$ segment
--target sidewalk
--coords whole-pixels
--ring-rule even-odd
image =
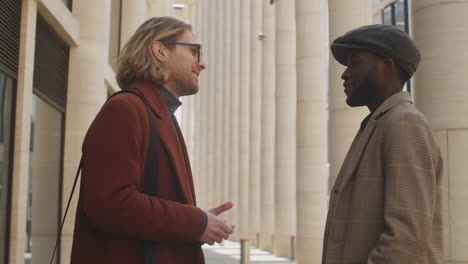
[[[206,245],[206,244],[202,246],[205,256],[206,264],[239,264],[240,260],[240,244],[236,242],[230,241],[224,241],[222,245],[216,244],[212,246]],[[273,256],[270,252],[263,251],[257,248],[251,247],[250,251],[251,255],[251,264],[294,264],[295,262],[286,258],[281,258]]]

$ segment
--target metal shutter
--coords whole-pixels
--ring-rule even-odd
[[[17,0],[0,0],[0,66],[1,70],[16,78],[18,67],[20,26],[21,1]]]
[[[67,92],[67,84],[69,57],[69,48],[65,43],[49,26],[43,17],[39,13],[37,17],[36,40],[35,51],[34,70],[33,89],[36,94],[53,106],[63,112],[65,111]]]

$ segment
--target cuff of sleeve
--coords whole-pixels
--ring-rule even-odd
[[[203,210],[204,220],[204,224],[203,233],[205,232],[207,227],[208,221],[208,217],[206,212],[204,211]]]

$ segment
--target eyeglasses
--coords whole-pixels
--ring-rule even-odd
[[[181,45],[192,46],[197,47],[197,51],[198,61],[199,62],[201,61],[202,53],[202,45],[197,43],[193,43],[177,42],[162,42],[162,44],[167,45],[176,45],[174,44]]]

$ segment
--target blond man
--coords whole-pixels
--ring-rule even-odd
[[[198,81],[199,75],[207,66],[201,59],[201,46],[192,34],[190,25],[172,17],[150,18],[139,27],[122,50],[118,65],[117,80],[122,89],[130,91],[113,96],[103,107],[88,130],[83,145],[83,170],[75,226],[71,263],[101,264],[106,263],[159,263],[184,264],[188,263],[203,264],[204,260],[201,243],[213,244],[228,238],[234,228],[216,216],[232,207],[232,203],[228,202],[206,212],[196,206],[194,186],[186,147],[174,113],[181,104],[178,98],[197,93],[199,89]],[[145,192],[148,171],[156,164],[155,175],[148,175],[155,181],[154,196]],[[157,158],[155,163],[147,162],[154,137],[160,140],[153,150]],[[158,135],[149,135],[152,130],[151,119],[155,124]]]

